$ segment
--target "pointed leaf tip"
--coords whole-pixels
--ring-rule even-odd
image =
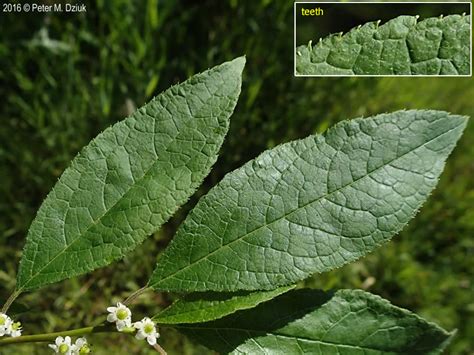
[[[124,120],[110,127],[100,134],[81,151],[64,172],[41,206],[29,230],[17,280],[18,291],[28,290],[93,270],[121,258],[159,228],[194,193],[217,159],[218,153],[229,127],[229,120],[240,94],[241,76],[246,59],[238,58],[194,76],[162,93]]]
[[[440,111],[424,110],[409,110],[340,122],[322,135],[316,135],[284,144],[267,151],[238,169],[226,175],[221,182],[202,198],[180,227],[167,249],[161,254],[149,284],[156,289],[181,292],[206,291],[267,290],[299,281],[315,273],[326,272],[362,257],[389,240],[402,229],[415,214],[433,190],[444,167],[444,162],[454,148],[466,125],[466,118]]]

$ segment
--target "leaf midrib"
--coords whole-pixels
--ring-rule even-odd
[[[278,222],[314,203],[327,198],[333,194],[351,186],[361,180],[369,176],[373,173],[392,163],[397,160],[402,158],[407,155],[439,138],[444,135],[449,133],[458,128],[462,123],[423,143],[417,146],[411,150],[393,159],[373,170],[369,172],[365,175],[341,187],[311,201],[276,219],[271,222],[258,227],[251,231],[223,245],[217,249],[189,264],[183,268],[176,271],[159,280],[159,281],[153,284],[148,283],[147,285],[152,287],[158,285],[164,281],[184,271],[205,259],[206,259],[225,248],[257,232],[261,229]]]

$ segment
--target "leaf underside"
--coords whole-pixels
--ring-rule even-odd
[[[444,17],[429,18],[419,22],[415,16],[400,16],[380,26],[375,22],[369,22],[343,35],[337,34],[331,35],[321,40],[315,45],[300,46],[296,48],[296,74],[305,75],[469,75],[471,67],[470,58],[470,17],[465,15],[451,15]]]
[[[435,186],[444,166],[444,162],[456,144],[467,122],[467,118],[440,111],[410,110],[341,122],[322,135],[316,135],[281,145],[264,153],[228,175],[205,196],[199,202],[180,227],[169,246],[160,256],[149,285],[158,290],[168,290],[180,292],[199,291],[224,291],[272,289],[279,286],[292,284],[315,273],[329,271],[364,256],[399,232],[415,214]]]
[[[447,345],[454,334],[448,332],[434,324],[426,321],[411,312],[394,306],[380,297],[360,290],[340,290],[332,294],[317,290],[305,290],[292,291],[250,310],[242,311],[216,321],[200,324],[181,325],[178,329],[204,345],[221,353],[244,354],[345,354],[349,355],[360,354],[435,354],[441,352]]]
[[[270,300],[294,288],[294,286],[285,286],[274,290],[266,291],[231,293],[215,293],[211,292],[205,293],[197,293],[189,294],[178,300],[158,314],[152,319],[159,324],[171,324],[194,323],[205,322],[221,318],[240,310],[253,308],[259,304]]]
[[[233,111],[240,93],[241,75],[245,62],[245,58],[238,58],[197,75],[159,95],[129,117],[102,132],[78,154],[56,184],[41,206],[29,230],[17,280],[17,291],[28,290],[93,270],[121,258],[159,228],[196,190],[216,160],[218,152],[229,126],[229,118]]]

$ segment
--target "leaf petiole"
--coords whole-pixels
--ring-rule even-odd
[[[16,299],[21,293],[21,291],[19,290],[15,290],[9,297],[2,308],[2,313],[7,313],[7,312],[9,308]]]
[[[151,288],[147,285],[139,289],[132,293],[129,297],[125,299],[122,303],[127,306],[129,305],[137,298],[142,294],[149,290]]]

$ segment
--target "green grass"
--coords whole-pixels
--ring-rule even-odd
[[[293,9],[291,3],[262,1],[175,2],[150,0],[142,2],[102,1],[88,5],[88,13],[76,15],[2,15],[2,31],[0,37],[0,208],[0,300],[6,298],[13,287],[18,263],[28,227],[42,201],[72,157],[95,135],[164,89],[194,73],[245,53],[247,58],[242,94],[218,163],[196,196],[163,228],[123,261],[90,274],[49,286],[40,291],[24,295],[18,300],[32,310],[20,316],[27,334],[87,325],[111,303],[122,299],[147,281],[156,258],[196,200],[225,174],[266,149],[282,142],[323,131],[335,122],[343,119],[406,108],[433,108],[474,116],[474,84],[471,78],[438,79],[434,78],[327,78],[309,79],[293,77]],[[473,299],[474,244],[472,237],[474,230],[474,164],[474,126],[471,122],[447,166],[437,189],[416,218],[394,241],[361,261],[327,274],[316,276],[306,284],[326,288],[361,287],[382,295],[397,305],[411,309],[449,329],[457,328],[459,332],[448,352],[452,354],[470,354],[474,349],[474,306]],[[90,338],[96,354],[117,353],[146,353],[143,343],[118,335],[96,335]],[[170,354],[201,354],[210,352],[172,330],[162,329],[162,344]],[[147,293],[133,309],[137,316],[152,314],[171,302],[172,296]],[[46,345],[1,348],[1,354],[49,354]]]

